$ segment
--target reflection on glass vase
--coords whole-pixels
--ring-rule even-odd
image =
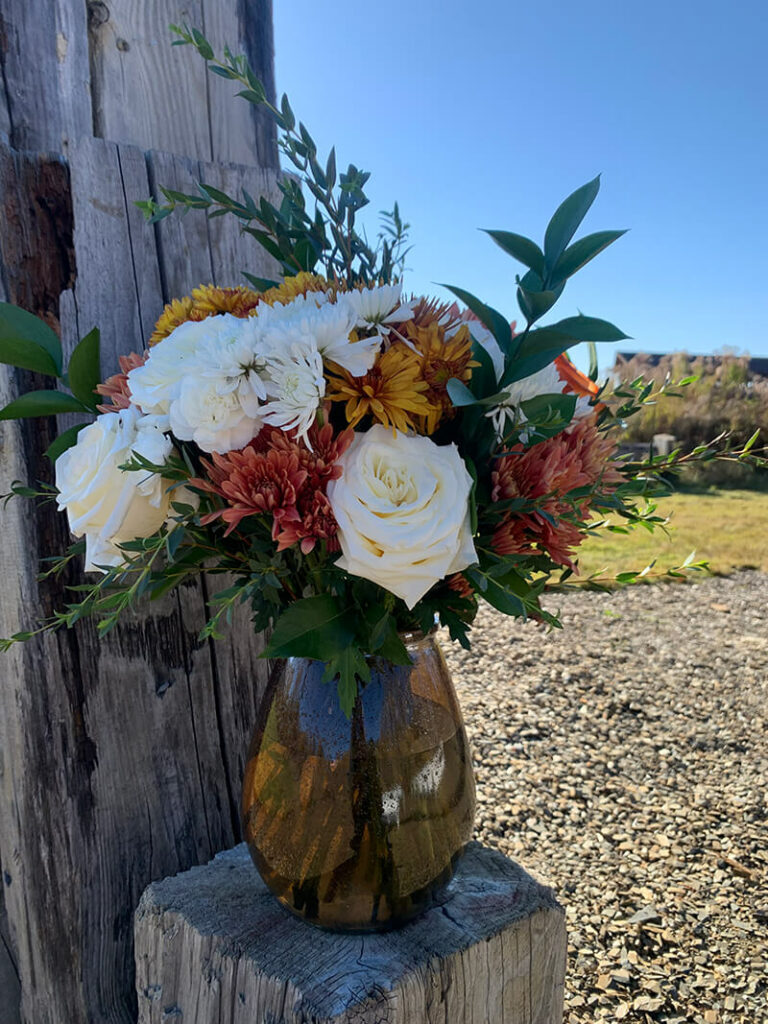
[[[350,720],[340,709],[335,685],[322,682],[324,664],[307,659],[290,658],[267,694],[252,739],[242,792],[244,831],[254,862],[268,887],[288,909],[307,920],[327,928],[357,931],[383,930],[403,923],[431,907],[453,875],[455,864],[473,833],[475,790],[469,746],[450,674],[433,635],[402,634],[413,664],[405,668],[376,657],[369,659],[372,680],[360,688]]]

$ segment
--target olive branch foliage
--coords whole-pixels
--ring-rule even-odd
[[[442,580],[410,612],[402,600],[365,579],[348,576],[330,560],[324,541],[306,556],[291,548],[277,553],[266,518],[248,517],[236,527],[237,544],[220,543],[225,524],[201,525],[201,517],[222,507],[220,499],[190,483],[200,472],[199,454],[175,438],[176,453],[161,467],[136,454],[121,468],[127,472],[160,473],[171,492],[172,520],[157,534],[120,545],[126,562],[84,583],[68,582],[86,544],[79,539],[62,555],[45,559],[39,579],[63,579],[73,599],[34,628],[0,640],[0,649],[93,616],[99,636],[109,633],[125,612],[204,576],[226,577],[224,588],[213,593],[200,639],[219,638],[241,605],[249,608],[255,630],[273,629],[265,656],[299,655],[327,662],[325,679],[337,679],[341,706],[350,714],[360,683],[370,679],[370,655],[404,665],[410,660],[399,633],[406,629],[430,630],[437,620],[466,648],[479,596],[501,612],[559,626],[557,616],[541,607],[544,591],[624,585],[654,576],[677,577],[708,568],[692,559],[658,573],[653,566],[608,577],[579,578],[541,553],[500,556],[492,547],[493,532],[507,513],[549,515],[542,506],[550,496],[492,501],[490,465],[519,443],[523,422],[529,447],[557,434],[573,419],[575,395],[544,395],[525,401],[500,440],[487,413],[505,397],[503,389],[543,368],[574,345],[585,342],[592,348],[591,379],[598,378],[594,344],[628,337],[610,322],[581,314],[537,327],[561,296],[568,280],[625,232],[601,231],[573,239],[599,191],[599,176],[578,189],[559,206],[546,228],[543,247],[512,231],[488,230],[491,240],[526,269],[515,278],[517,302],[526,324],[519,335],[499,311],[458,286],[444,286],[490,330],[505,359],[500,381],[487,351],[475,342],[471,353],[476,365],[468,385],[453,377],[446,386],[455,410],[451,426],[440,426],[433,438],[438,445],[461,435],[464,461],[475,483],[470,496],[470,517],[479,561],[462,572],[477,596],[464,597]],[[403,220],[397,203],[384,212],[376,242],[370,243],[357,215],[369,202],[365,189],[370,175],[353,164],[338,173],[334,148],[321,163],[316,145],[305,125],[297,121],[286,95],[275,107],[246,59],[225,48],[220,59],[199,29],[172,25],[176,45],[192,45],[213,74],[240,85],[238,96],[269,113],[277,127],[279,149],[293,170],[279,179],[280,205],[244,192],[237,198],[200,181],[192,194],[161,187],[164,203],[153,197],[137,204],[153,224],[175,213],[204,212],[210,217],[230,214],[278,264],[283,276],[316,271],[349,287],[397,282],[403,274],[410,225]],[[586,532],[665,528],[656,500],[669,491],[672,475],[683,465],[720,458],[765,466],[754,435],[745,446],[730,451],[726,434],[689,451],[624,464],[625,483],[609,488],[595,487],[557,497],[571,508],[563,514]],[[12,306],[0,306],[0,361],[58,377],[59,390],[27,394],[0,411],[0,419],[95,409],[100,378],[97,330],[84,337],[64,371],[59,339],[45,323]],[[681,393],[693,378],[657,383],[637,379],[614,386],[604,385],[593,400],[603,428],[618,427],[659,396]],[[15,496],[54,501],[55,487],[14,482],[5,501]],[[74,442],[82,424],[58,438],[48,453],[52,460]],[[588,497],[596,520],[584,525],[579,504]],[[244,274],[258,292],[278,283]]]

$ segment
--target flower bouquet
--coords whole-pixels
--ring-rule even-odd
[[[246,777],[245,827],[262,874],[293,910],[323,922],[351,928],[404,919],[423,907],[471,834],[474,793],[461,715],[430,635],[437,622],[466,647],[480,600],[505,613],[559,624],[540,602],[542,592],[577,573],[577,548],[600,518],[617,513],[628,527],[661,522],[648,498],[679,456],[640,466],[619,460],[615,441],[625,419],[651,395],[640,381],[610,394],[572,364],[566,351],[579,343],[614,342],[627,336],[606,320],[578,314],[539,327],[574,274],[624,233],[606,230],[573,239],[600,188],[596,178],[562,202],[547,227],[543,247],[516,233],[491,230],[491,239],[525,268],[515,284],[523,329],[461,287],[447,286],[448,298],[407,294],[402,280],[408,229],[395,204],[373,246],[357,228],[368,176],[353,165],[337,176],[333,149],[321,166],[315,143],[286,100],[274,108],[242,56],[218,60],[199,31],[182,28],[177,42],[194,46],[215,73],[241,83],[245,100],[267,107],[279,128],[280,147],[295,171],[281,182],[282,204],[227,195],[201,183],[195,196],[163,189],[164,200],[142,203],[149,220],[158,221],[181,208],[233,214],[276,262],[280,280],[246,277],[250,286],[201,287],[164,307],[146,351],[122,356],[119,373],[101,382],[98,331],[83,337],[64,370],[59,339],[45,323],[7,304],[0,311],[3,362],[57,378],[58,389],[26,393],[0,411],[0,419],[74,412],[97,415],[65,431],[47,452],[55,463],[55,484],[13,484],[13,494],[56,499],[76,540],[49,572],[82,557],[85,579],[76,600],[34,629],[3,640],[4,645],[93,616],[104,634],[140,599],[160,597],[197,574],[229,574],[232,583],[218,593],[202,636],[216,636],[238,603],[249,605],[256,631],[271,630],[266,656],[293,660],[257,727]],[[349,911],[324,914],[318,908],[342,903]],[[323,829],[328,848],[311,846]],[[697,457],[711,457],[717,449],[704,445]],[[333,741],[317,722],[333,723]]]

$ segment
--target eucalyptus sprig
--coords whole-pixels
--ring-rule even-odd
[[[319,264],[328,279],[338,279],[350,286],[380,282],[389,283],[399,278],[403,270],[409,226],[402,220],[397,202],[391,212],[382,211],[382,226],[374,246],[358,228],[357,215],[369,202],[364,188],[371,174],[350,163],[345,171],[337,172],[335,148],[331,149],[321,164],[316,143],[304,124],[297,121],[287,96],[283,95],[279,108],[270,103],[263,85],[245,55],[234,55],[226,46],[220,59],[201,30],[187,25],[171,25],[175,46],[190,45],[197,51],[213,74],[243,86],[236,95],[271,115],[278,129],[278,147],[294,169],[277,183],[283,197],[279,208],[263,196],[257,201],[244,189],[240,200],[204,182],[197,182],[197,195],[160,187],[165,203],[150,199],[137,203],[150,222],[158,222],[178,210],[203,209],[212,217],[229,213],[240,219],[243,231],[251,235],[278,263],[284,276],[292,276],[303,271],[316,272]],[[247,274],[243,275],[260,290],[276,283]],[[309,210],[302,186],[308,191],[315,209]]]

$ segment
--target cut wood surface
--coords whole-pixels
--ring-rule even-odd
[[[564,914],[551,893],[514,862],[474,842],[468,848],[442,906],[402,929],[377,935],[351,935],[321,931],[291,916],[270,894],[253,867],[245,845],[220,855],[210,864],[151,885],[142,897],[135,922],[139,1024],[164,1024],[177,1018],[185,1024],[386,1024],[562,1024],[566,937]]]

